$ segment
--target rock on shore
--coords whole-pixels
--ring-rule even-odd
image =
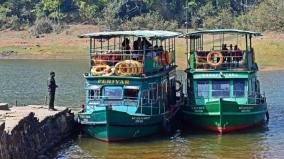
[[[44,153],[60,142],[74,131],[75,126],[74,115],[69,109],[62,107],[56,107],[57,111],[49,111],[46,106],[27,106],[23,107],[14,107],[9,110],[0,110],[0,159],[33,159]]]

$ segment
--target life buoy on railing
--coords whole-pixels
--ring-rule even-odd
[[[224,58],[221,52],[219,51],[211,51],[207,56],[207,62],[210,66],[214,67],[218,67],[219,66],[223,63],[224,59]],[[219,62],[217,59],[218,62],[214,62],[213,63],[212,58],[219,58]]]
[[[109,76],[113,74],[113,69],[112,71],[111,67],[105,64],[106,65],[99,65],[93,66],[91,70],[91,74],[95,76]]]
[[[170,60],[171,56],[170,52],[166,51],[165,56],[166,64],[170,64],[171,60],[170,62],[171,58]]]
[[[141,75],[143,72],[143,66],[140,62],[133,60],[124,60],[126,61],[122,61],[116,64],[114,69],[114,73],[118,76],[124,76]]]
[[[161,52],[161,59],[162,65],[166,65],[167,64],[166,61],[166,57],[165,52]]]
[[[106,65],[106,62],[104,60],[100,59],[92,59],[91,62],[92,67],[93,66],[102,65]]]
[[[166,52],[168,51],[164,52],[165,51],[162,52],[161,53],[161,60],[163,65],[167,65],[170,64],[170,52]]]
[[[114,73],[118,76],[127,76],[130,74],[127,72],[130,72],[130,69],[128,64],[124,62],[120,62],[116,64],[114,68]]]

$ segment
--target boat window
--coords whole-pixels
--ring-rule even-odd
[[[139,89],[135,88],[124,88],[124,98],[129,99],[137,100],[139,91]]]
[[[89,90],[89,99],[94,99],[99,98],[100,94],[100,90],[98,89],[94,90]]]
[[[209,93],[208,87],[209,85],[208,84],[209,82],[205,80],[199,80],[201,81],[197,81],[197,89],[198,93],[197,93],[199,97],[208,97],[208,91]]]
[[[244,80],[234,80],[233,87],[233,93],[235,97],[239,97],[244,96],[245,82]]]
[[[229,86],[230,88],[229,81],[227,80],[212,80],[212,96],[215,97],[226,97],[230,96],[230,90]]]
[[[122,87],[116,86],[108,86],[104,87],[104,94],[103,96],[110,99],[121,99],[123,94],[123,90]]]

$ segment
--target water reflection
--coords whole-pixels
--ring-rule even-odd
[[[51,158],[72,158],[76,159],[83,158],[114,158],[123,159],[127,158],[134,159],[140,158],[151,159],[161,158],[165,159],[180,158],[255,158],[283,158],[284,150],[284,108],[283,104],[284,86],[281,81],[284,81],[284,71],[272,71],[268,72],[259,72],[262,90],[265,90],[269,107],[270,117],[269,125],[258,128],[234,133],[219,135],[214,133],[190,129],[177,132],[169,136],[165,135],[157,135],[124,143],[107,143],[101,142],[89,137],[79,135],[73,138],[68,140],[58,147],[57,147],[49,154]],[[84,94],[83,86],[84,80],[81,75],[88,67],[85,61],[63,60],[2,60],[0,63],[0,101],[13,103],[17,98],[21,103],[30,104],[39,104],[44,102],[44,97],[47,93],[46,81],[50,70],[54,70],[57,74],[56,78],[60,88],[58,91],[56,102],[59,105],[79,105],[84,102]]]

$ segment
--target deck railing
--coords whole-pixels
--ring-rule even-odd
[[[214,52],[219,52],[219,56],[209,56],[211,55],[210,53],[215,51],[198,51],[194,52],[194,64],[195,62],[194,69],[197,70],[248,70],[248,61],[246,53],[246,51],[238,50],[224,50],[220,51],[216,51]]]
[[[266,102],[266,98],[264,92],[263,94],[255,92],[253,95],[234,96],[233,97],[229,96],[195,96],[194,99],[197,100],[204,100],[204,105],[207,102],[211,101],[215,101],[221,98],[228,101],[234,101],[238,103],[241,101],[245,101],[246,102],[241,104],[262,104]],[[207,91],[209,95],[210,92]]]
[[[165,113],[167,109],[166,107],[165,100],[159,99],[154,100],[152,99],[145,98],[129,97],[124,97],[124,99],[114,99],[111,97],[102,96],[98,96],[94,99],[90,99],[89,101],[89,105],[88,105],[91,109],[95,110],[96,107],[110,107],[115,109],[115,107],[122,106],[126,106],[126,113],[129,109],[129,107],[133,107],[137,108],[136,112],[134,113],[139,114],[144,114],[148,115],[161,114]]]
[[[160,71],[170,65],[174,65],[174,56],[170,53],[158,50],[145,50],[147,51],[139,50],[95,50],[97,51],[90,54],[91,58],[91,69],[94,69],[92,75],[96,76],[97,75],[118,75],[117,71],[120,69],[119,72],[123,72],[123,75],[132,76],[140,76],[143,74],[148,74]],[[106,69],[106,73],[102,72],[101,73],[101,69]],[[95,74],[99,71],[100,73]]]

